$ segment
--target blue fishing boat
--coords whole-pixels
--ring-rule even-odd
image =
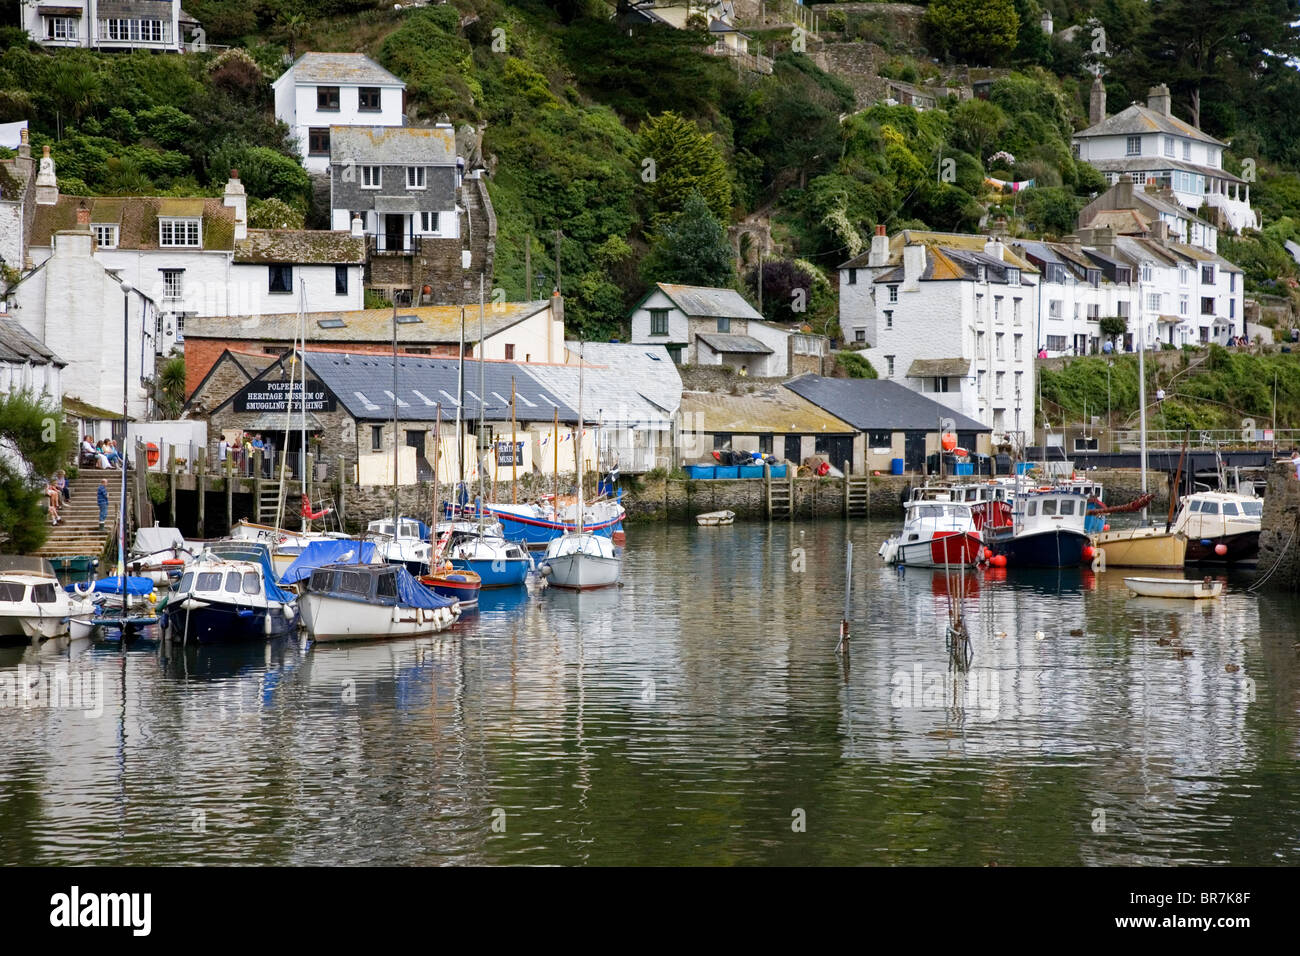
[[[1078,566],[1084,558],[1084,549],[1090,542],[1085,530],[1085,522],[1088,498],[1070,490],[1042,489],[1014,495],[1012,525],[993,528],[986,526],[983,532],[984,543],[997,555],[1005,557],[1008,566],[1022,567],[1059,568]]]
[[[168,595],[165,626],[170,628],[174,638],[202,643],[261,641],[293,632],[297,626],[296,596],[278,586],[272,566],[269,546],[264,543],[232,540],[212,543],[186,567],[177,585]]]
[[[506,538],[520,541],[530,548],[544,548],[553,539],[567,533],[582,531],[610,538],[623,531],[624,509],[618,499],[598,501],[584,507],[581,530],[575,516],[576,503],[561,503],[557,509],[548,498],[540,502],[529,504],[490,503],[486,505],[487,512],[500,522]]]
[[[536,564],[527,548],[518,542],[509,540],[503,535],[494,533],[486,524],[481,532],[475,524],[465,521],[439,524],[440,537],[436,548],[441,560],[449,561],[453,570],[473,573],[480,579],[480,588],[503,588],[523,585]]]

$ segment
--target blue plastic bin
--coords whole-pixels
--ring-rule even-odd
[[[770,465],[770,474],[773,479],[786,477],[787,469],[787,465],[783,463],[779,464]]]
[[[959,476],[968,476],[973,475],[973,463],[968,462],[964,463],[955,463],[954,470],[954,475]]]
[[[739,466],[723,466],[719,465],[714,468],[714,479],[733,479],[739,477]]]
[[[763,478],[763,465],[744,465],[739,467],[739,478]]]
[[[685,470],[688,478],[695,479],[712,479],[714,476],[715,466],[705,465],[686,465]]]
[[[1021,475],[1027,474],[1034,468],[1034,464],[1030,462],[1019,462],[1015,464],[1016,474]]]
[[[891,460],[891,473],[894,475],[903,475],[904,473],[905,460],[901,458],[895,458]]]

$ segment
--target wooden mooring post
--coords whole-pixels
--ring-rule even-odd
[[[207,478],[206,471],[206,447],[197,449],[197,458],[196,462],[197,474],[197,533],[200,538],[204,537],[205,527],[205,503]]]
[[[169,450],[167,467],[168,473],[170,518],[173,527],[177,525],[177,461],[174,445],[169,445]]]

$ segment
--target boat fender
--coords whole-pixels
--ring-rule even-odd
[[[400,623],[401,620],[400,609],[399,605],[394,605],[392,611],[391,619],[393,623]]]
[[[166,633],[169,628],[170,622],[169,615],[165,612],[159,617],[159,626],[162,632]]]
[[[272,621],[270,613],[263,616],[263,626],[264,634],[269,636],[272,632]]]
[[[543,577],[549,577],[552,571],[550,564],[542,564],[538,570],[538,573]]]
[[[86,581],[84,582],[77,582],[74,586],[76,593],[81,596],[85,596],[91,594],[94,588],[93,582]]]
[[[295,611],[293,607],[289,605],[283,605],[281,610],[286,621],[293,622],[295,615]]]

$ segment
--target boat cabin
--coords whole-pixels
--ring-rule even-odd
[[[57,603],[59,584],[50,560],[40,557],[15,555],[0,555],[0,603],[13,604],[27,603],[38,604],[52,604]]]
[[[1017,496],[1014,512],[1017,524],[1023,532],[1046,531],[1061,528],[1083,532],[1089,498],[1073,491],[1053,490],[1031,492]]]
[[[413,519],[403,518],[398,520],[398,533],[397,537],[410,539],[423,540],[421,532],[420,523]],[[367,535],[382,536],[392,538],[394,525],[392,519],[383,519],[370,522],[367,526]]]
[[[192,567],[183,573],[175,593],[176,597],[187,595],[221,601],[228,603],[244,598],[250,599],[263,597],[262,576],[260,568],[244,563],[232,563]]]
[[[378,565],[329,565],[316,569],[308,580],[308,591],[316,593],[366,603],[392,606],[399,603],[398,573],[400,569],[395,565],[382,564]]]

